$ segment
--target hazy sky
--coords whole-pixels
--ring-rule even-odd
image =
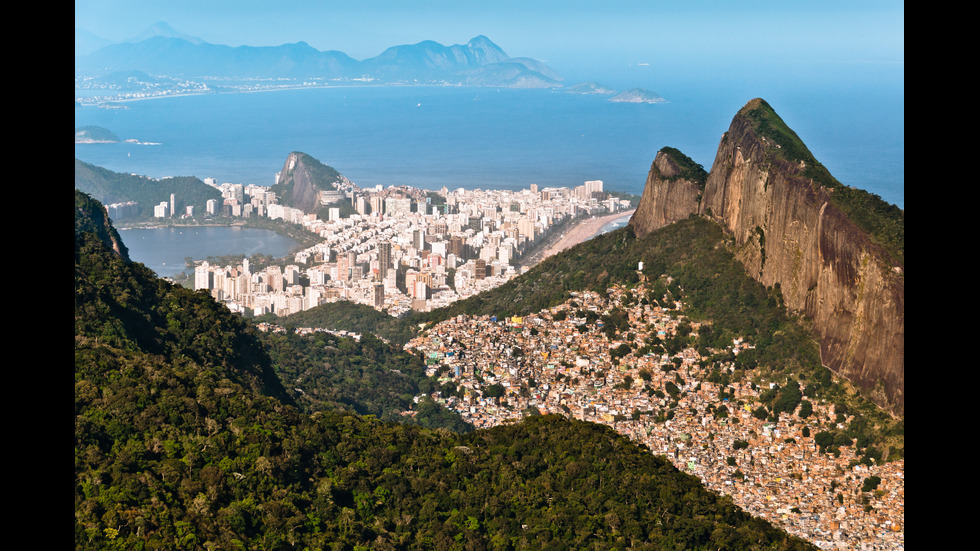
[[[266,46],[303,41],[320,50],[340,50],[359,60],[374,56],[390,46],[432,40],[446,45],[461,44],[478,35],[486,35],[511,55],[541,59],[566,76],[634,70],[681,69],[692,73],[730,69],[736,66],[765,67],[827,65],[904,65],[904,3],[892,1],[783,1],[678,0],[667,2],[652,0],[494,0],[490,1],[444,0],[295,0],[284,2],[264,0],[75,0],[75,25],[114,42],[134,37],[152,24],[163,20],[179,31],[216,44]]]

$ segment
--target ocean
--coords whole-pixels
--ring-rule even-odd
[[[104,126],[126,142],[111,144],[75,144],[75,158],[111,170],[155,177],[180,176],[214,177],[217,181],[270,186],[291,151],[302,151],[331,166],[362,187],[405,185],[426,189],[526,189],[528,185],[574,187],[588,180],[603,180],[605,189],[641,195],[652,160],[661,147],[676,147],[709,170],[720,140],[735,113],[751,98],[726,87],[696,86],[667,95],[667,104],[610,103],[605,96],[571,94],[558,91],[484,88],[365,86],[173,97],[124,102],[125,109],[106,109],[89,106],[75,108],[75,126]],[[763,96],[840,182],[870,191],[904,209],[904,92],[856,87],[845,94],[807,87],[786,86]],[[183,272],[185,256],[198,260],[219,254],[286,254],[294,244],[264,229],[247,233],[238,228],[209,228],[204,236],[169,230],[125,231],[121,234],[133,257],[164,276]],[[607,232],[621,225],[614,223],[602,229]]]
[[[106,109],[88,106],[75,109],[75,126],[102,125],[127,142],[112,144],[75,144],[75,158],[112,170],[156,177],[181,176],[214,177],[220,182],[270,185],[291,151],[302,151],[331,166],[362,187],[406,185],[427,189],[524,189],[530,185],[574,187],[588,180],[604,180],[605,189],[641,194],[651,162],[662,146],[676,147],[709,170],[720,139],[734,115],[749,99],[729,90],[706,87],[687,90],[661,104],[610,103],[605,96],[568,94],[560,91],[454,87],[363,86],[173,97],[124,102],[125,109]],[[904,209],[904,93],[901,89],[885,93],[861,89],[844,94],[804,89],[763,96],[840,182],[867,190]]]

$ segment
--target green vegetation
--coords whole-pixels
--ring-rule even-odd
[[[106,211],[100,203],[87,194],[76,191],[75,196],[75,230],[75,234],[88,233],[93,234],[100,242],[105,244],[111,249],[117,249],[120,257],[129,260],[128,250],[116,230],[111,224]]]
[[[104,204],[132,201],[136,201],[140,206],[143,218],[151,218],[153,214],[153,207],[162,202],[169,202],[171,194],[175,195],[175,210],[182,213],[187,205],[193,205],[196,212],[203,212],[209,199],[221,200],[221,195],[219,191],[195,177],[174,177],[157,180],[148,177],[114,172],[75,159],[75,189],[84,192]]]
[[[871,476],[864,479],[863,484],[861,490],[863,492],[871,492],[877,489],[881,481],[880,477],[876,476]]]
[[[509,316],[522,316],[566,302],[574,292],[588,290],[603,294],[614,284],[633,286],[639,281],[638,262],[644,261],[644,273],[655,289],[642,299],[670,308],[674,300],[683,300],[688,318],[705,322],[696,340],[679,335],[651,346],[662,346],[670,354],[690,345],[706,353],[708,349],[725,349],[739,336],[755,346],[735,356],[720,355],[711,361],[734,361],[737,376],[778,383],[785,393],[774,392],[763,400],[768,417],[801,405],[803,399],[850,403],[852,408],[861,411],[848,428],[854,441],[864,434],[871,448],[883,453],[887,460],[904,456],[903,421],[890,418],[870,401],[854,393],[844,380],[837,380],[820,362],[819,349],[807,321],[787,314],[778,287],[768,289],[746,275],[743,267],[728,250],[732,240],[713,222],[694,216],[656,231],[638,240],[627,227],[600,236],[542,261],[535,268],[497,288],[429,313],[410,315],[403,323],[436,322],[459,314]],[[802,395],[797,402],[796,388]]]
[[[360,340],[335,336],[324,332],[302,335],[292,332],[279,333],[271,332],[261,334],[260,339],[269,352],[275,369],[296,404],[307,413],[329,410],[349,410],[362,415],[371,415],[386,421],[407,422],[414,418],[404,416],[403,412],[413,409],[413,398],[421,394],[429,394],[439,388],[438,381],[426,377],[424,361],[367,333]],[[464,432],[472,431],[472,426],[462,420],[458,414],[447,410],[443,412],[432,411],[432,408],[444,409],[436,403],[427,404],[429,409],[423,417],[430,428],[451,428]],[[447,424],[437,424],[440,419]]]
[[[305,327],[347,331],[359,334],[372,334],[397,345],[403,345],[416,335],[418,327],[404,320],[394,317],[368,306],[344,300],[322,305],[281,318],[271,314],[256,320],[294,327]]]
[[[114,253],[99,234],[85,230],[75,235],[75,514],[74,537],[77,549],[552,549],[814,549],[811,545],[743,512],[728,499],[707,491],[698,481],[604,426],[540,415],[516,424],[462,434],[421,427],[433,404],[421,403],[419,426],[391,423],[345,411],[324,409],[308,414],[285,390],[273,371],[278,357],[291,351],[310,355],[280,368],[291,377],[315,378],[311,368],[321,362],[346,377],[370,377],[363,384],[384,384],[382,374],[367,364],[414,366],[377,341],[355,343],[318,334],[299,344],[290,335],[274,339],[271,351],[250,325],[203,294],[173,286]],[[99,216],[76,208],[76,228],[96,228]],[[374,407],[368,399],[353,397],[358,404]],[[398,388],[381,392],[397,397]]]
[[[684,179],[695,183],[699,189],[704,190],[708,176],[708,172],[699,164],[676,148],[668,147],[663,147],[660,151],[668,155],[677,164],[680,169],[680,173],[676,176],[671,178],[667,178],[661,174],[661,177],[668,181]]]
[[[606,191],[607,195],[615,198],[621,200],[626,200],[630,202],[630,208],[635,208],[638,206],[641,196],[624,192],[609,190],[611,191]]]
[[[785,123],[765,101],[757,99],[758,103],[753,102],[739,113],[751,121],[757,134],[770,140],[779,146],[779,156],[792,163],[806,163],[802,174],[830,191],[831,202],[851,220],[869,235],[871,239],[891,255],[896,263],[904,267],[904,210],[883,200],[876,194],[846,186],[836,180],[824,166],[816,160],[800,138]]]

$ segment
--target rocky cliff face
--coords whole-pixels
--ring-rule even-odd
[[[765,102],[756,98],[739,111],[721,141],[700,202],[699,214],[715,221],[735,238],[735,253],[751,276],[767,286],[779,285],[787,307],[808,316],[819,336],[823,364],[865,390],[879,405],[897,415],[904,415],[904,268],[872,240],[869,233],[850,220],[833,201],[835,187],[813,177],[826,172]],[[690,207],[690,197],[681,199],[670,183],[653,179],[653,169],[641,202],[653,205],[641,215],[640,208],[631,223],[638,236],[669,222],[668,210],[674,219]]]
[[[302,210],[307,214],[314,213],[321,207],[321,191],[335,192],[343,185],[350,185],[350,182],[331,167],[324,164],[307,154],[299,152],[293,152],[288,156],[280,173],[276,184],[271,189],[280,199],[281,204]]]
[[[642,237],[655,230],[698,213],[702,192],[707,174],[702,167],[675,149],[665,148],[659,151],[650,169],[644,191],[638,206],[629,223],[638,237]]]
[[[280,197],[283,204],[302,210],[306,213],[315,213],[319,206],[319,191],[313,180],[309,164],[304,155],[294,152],[288,156],[274,189]]]

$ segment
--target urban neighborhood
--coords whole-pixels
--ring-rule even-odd
[[[438,324],[405,346],[425,356],[431,374],[439,374],[441,382],[457,386],[455,391],[435,398],[479,428],[512,422],[527,415],[556,414],[608,425],[656,454],[668,457],[677,468],[700,478],[706,486],[728,497],[738,506],[826,549],[904,549],[904,460],[863,465],[849,445],[821,453],[817,433],[845,427],[851,416],[836,413],[833,404],[813,403],[811,412],[802,407],[773,421],[754,415],[762,394],[771,384],[759,385],[737,373],[731,363],[710,363],[693,348],[669,351],[677,333],[696,335],[701,324],[687,320],[680,301],[669,310],[640,299],[650,288],[645,284],[632,289],[618,287],[607,290],[607,296],[589,292],[577,293],[564,304],[529,316],[505,318],[459,316]],[[736,338],[728,350],[735,355],[753,345]]]
[[[291,264],[254,270],[247,259],[237,266],[197,263],[194,275],[194,288],[207,290],[234,311],[255,316],[271,313],[283,316],[340,300],[369,305],[397,317],[410,311],[428,311],[497,286],[518,274],[518,261],[543,240],[587,217],[630,212],[630,201],[605,194],[602,181],[589,181],[573,188],[555,187],[539,189],[534,185],[520,191],[447,189],[432,193],[407,187],[360,189],[348,182],[334,191],[321,191],[321,203],[327,206],[327,220],[281,204],[269,187],[206,182],[222,191],[223,202],[211,201],[207,206],[209,215],[223,211],[233,217],[265,217],[300,225],[321,238],[318,244],[295,253]],[[167,202],[157,206],[159,217],[167,217]],[[349,214],[343,218],[339,204],[350,205]]]

